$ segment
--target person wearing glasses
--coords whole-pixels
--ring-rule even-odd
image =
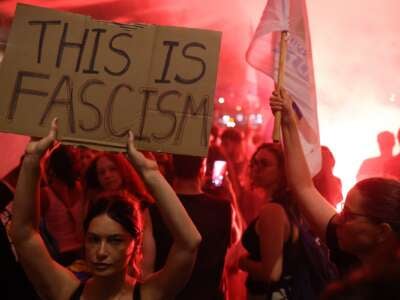
[[[297,126],[296,114],[293,110],[291,96],[284,90],[274,91],[270,101],[271,110],[275,113],[279,111],[282,113],[282,130],[288,183],[295,194],[297,202],[301,211],[312,228],[327,245],[330,249],[331,259],[335,262],[342,274],[346,273],[358,266],[368,267],[373,265],[377,261],[381,264],[388,263],[395,257],[400,241],[400,182],[394,179],[378,178],[370,178],[359,182],[348,192],[343,211],[339,214],[317,190],[313,184],[301,146]]]
[[[173,238],[173,243],[167,260],[163,269],[142,282],[138,280],[137,262],[141,255],[141,242],[142,236],[141,215],[130,195],[117,192],[101,196],[89,211],[84,222],[85,239],[84,243],[85,259],[92,276],[86,281],[81,283],[72,272],[58,264],[50,257],[38,232],[39,204],[36,194],[38,183],[40,178],[39,167],[41,157],[56,138],[57,132],[57,122],[53,120],[51,130],[47,136],[38,141],[31,141],[27,146],[16,189],[11,235],[23,268],[42,299],[116,299],[120,300],[135,299],[172,299],[186,283],[190,276],[201,237],[173,190],[159,172],[156,163],[136,150],[133,143],[133,133],[129,132],[128,149],[127,153],[130,162],[142,177],[154,196],[158,207]]]

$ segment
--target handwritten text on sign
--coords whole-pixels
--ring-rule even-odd
[[[74,143],[93,145],[104,149],[125,147],[127,133],[130,128],[135,134],[138,147],[142,149],[199,155],[206,155],[211,121],[220,41],[220,34],[216,32],[183,28],[145,25],[123,25],[92,20],[88,17],[25,5],[18,5],[16,16],[9,39],[4,60],[0,70],[0,113],[0,130],[39,136],[46,135],[51,119],[56,116],[60,118],[61,139]]]

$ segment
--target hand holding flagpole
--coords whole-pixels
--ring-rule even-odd
[[[291,95],[296,105],[296,114],[299,121],[299,130],[303,148],[311,173],[315,175],[320,170],[321,160],[321,153],[319,143],[319,135],[317,111],[317,104],[312,57],[311,45],[306,6],[305,0],[268,0],[252,41],[246,54],[246,58],[250,65],[261,71],[276,81],[276,89],[284,87]],[[275,114],[273,137],[274,141],[280,141],[280,114]],[[275,55],[280,35],[280,55]],[[289,43],[288,34],[290,34],[294,43]]]
[[[279,60],[278,77],[275,89],[278,90],[282,87],[284,78],[285,69],[285,65],[287,53],[287,47],[288,31],[283,31],[281,32],[280,43],[280,53]],[[273,142],[277,142],[276,143],[280,142],[280,138],[281,118],[281,112],[279,111],[275,113],[275,114],[273,133],[272,138],[273,136]]]

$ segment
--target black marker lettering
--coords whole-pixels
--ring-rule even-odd
[[[37,59],[37,63],[39,64],[41,63],[43,44],[47,28],[47,25],[60,25],[61,23],[61,21],[29,21],[28,24],[31,25],[41,25],[41,30],[39,39],[38,52]]]
[[[46,74],[30,72],[26,71],[19,71],[17,74],[16,82],[14,88],[13,94],[11,100],[8,112],[7,117],[9,120],[13,120],[17,107],[18,100],[20,94],[24,94],[37,96],[46,97],[48,96],[48,93],[43,91],[36,90],[30,89],[26,89],[22,88],[22,82],[24,77],[27,77],[43,79],[49,79],[50,75]]]
[[[115,130],[114,130],[112,122],[113,109],[113,105],[117,95],[119,91],[123,88],[129,89],[129,93],[133,91],[132,87],[126,84],[119,84],[112,90],[106,109],[105,117],[105,121],[106,129],[108,129],[111,134],[112,135],[116,137],[122,137],[128,134],[129,129],[126,130],[119,133]]]
[[[73,93],[73,84],[69,76],[65,75],[61,79],[57,85],[44,112],[40,121],[38,125],[43,125],[50,112],[54,105],[62,105],[66,106],[68,114],[68,120],[71,132],[75,134],[75,127],[74,114],[72,97]],[[65,82],[67,98],[56,98]]]
[[[99,129],[102,123],[102,115],[98,107],[88,101],[85,96],[87,89],[92,86],[97,85],[105,85],[104,81],[94,79],[93,80],[89,80],[84,83],[79,92],[79,99],[81,103],[93,109],[95,113],[95,123],[92,127],[88,127],[84,125],[84,121],[83,120],[79,120],[79,126],[82,130],[87,132],[92,131]]]
[[[164,65],[164,67],[161,79],[156,79],[155,82],[158,83],[170,83],[170,80],[166,80],[166,78],[168,71],[171,59],[173,48],[179,46],[179,42],[173,41],[164,41],[162,45],[169,46],[167,54]]]
[[[97,74],[100,72],[94,69],[95,65],[96,58],[97,56],[97,52],[99,47],[100,37],[101,34],[106,32],[106,30],[104,29],[96,28],[91,30],[93,31],[91,32],[96,32],[95,40],[93,45],[92,54],[90,62],[89,68],[85,70],[83,70],[83,73],[96,74]]]
[[[69,24],[65,23],[59,46],[58,51],[56,66],[58,68],[60,67],[64,51],[64,48],[68,47],[69,48],[78,48],[79,50],[79,54],[76,65],[75,70],[75,72],[79,71],[80,66],[82,57],[88,34],[89,29],[85,29],[81,43],[67,42],[66,39]]]
[[[182,140],[184,128],[185,128],[186,118],[189,114],[193,116],[199,115],[201,111],[202,112],[201,116],[203,116],[203,124],[201,133],[200,138],[200,143],[204,146],[208,146],[207,127],[207,113],[209,109],[208,107],[209,101],[209,97],[207,96],[204,97],[196,110],[193,105],[193,97],[189,94],[186,99],[185,105],[183,110],[181,119],[179,123],[177,132],[174,140],[174,144],[180,144]]]
[[[173,110],[169,110],[162,108],[162,104],[164,100],[165,99],[169,96],[173,95],[178,96],[178,99],[182,95],[179,91],[173,90],[164,93],[160,95],[160,96],[157,103],[157,108],[162,114],[167,116],[172,122],[170,130],[163,136],[159,135],[159,136],[152,134],[152,138],[160,142],[169,138],[172,136],[176,128],[176,124],[177,122],[175,113]]]
[[[206,50],[206,47],[202,44],[194,42],[188,44],[183,48],[182,53],[184,57],[193,60],[200,62],[202,68],[200,73],[198,76],[191,79],[186,79],[177,74],[175,77],[175,80],[180,83],[185,84],[192,84],[196,82],[201,79],[204,75],[206,70],[206,64],[204,60],[199,57],[194,56],[187,54],[187,50],[192,47],[195,47],[200,48]]]
[[[140,91],[141,94],[144,94],[144,102],[142,108],[142,112],[141,121],[139,129],[139,135],[135,135],[135,138],[138,140],[150,141],[150,138],[148,137],[143,136],[143,134],[145,123],[147,111],[148,102],[151,94],[157,93],[157,91],[156,89],[146,88],[141,88]]]
[[[127,33],[121,33],[116,35],[110,40],[109,44],[109,48],[115,52],[122,56],[126,59],[126,63],[123,69],[117,72],[113,71],[112,71],[106,67],[104,67],[104,70],[108,73],[115,76],[119,76],[127,72],[130,66],[131,62],[129,55],[124,51],[115,47],[113,44],[114,42],[117,38],[125,36],[126,37],[132,38],[132,35],[131,35]]]

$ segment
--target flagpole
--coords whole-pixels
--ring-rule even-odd
[[[280,52],[279,61],[278,76],[277,83],[275,89],[279,90],[283,84],[285,67],[287,52],[287,47],[288,31],[283,31],[281,32],[280,43]],[[277,111],[275,114],[273,133],[273,142],[280,142],[281,136],[280,138],[281,116],[281,112]]]

